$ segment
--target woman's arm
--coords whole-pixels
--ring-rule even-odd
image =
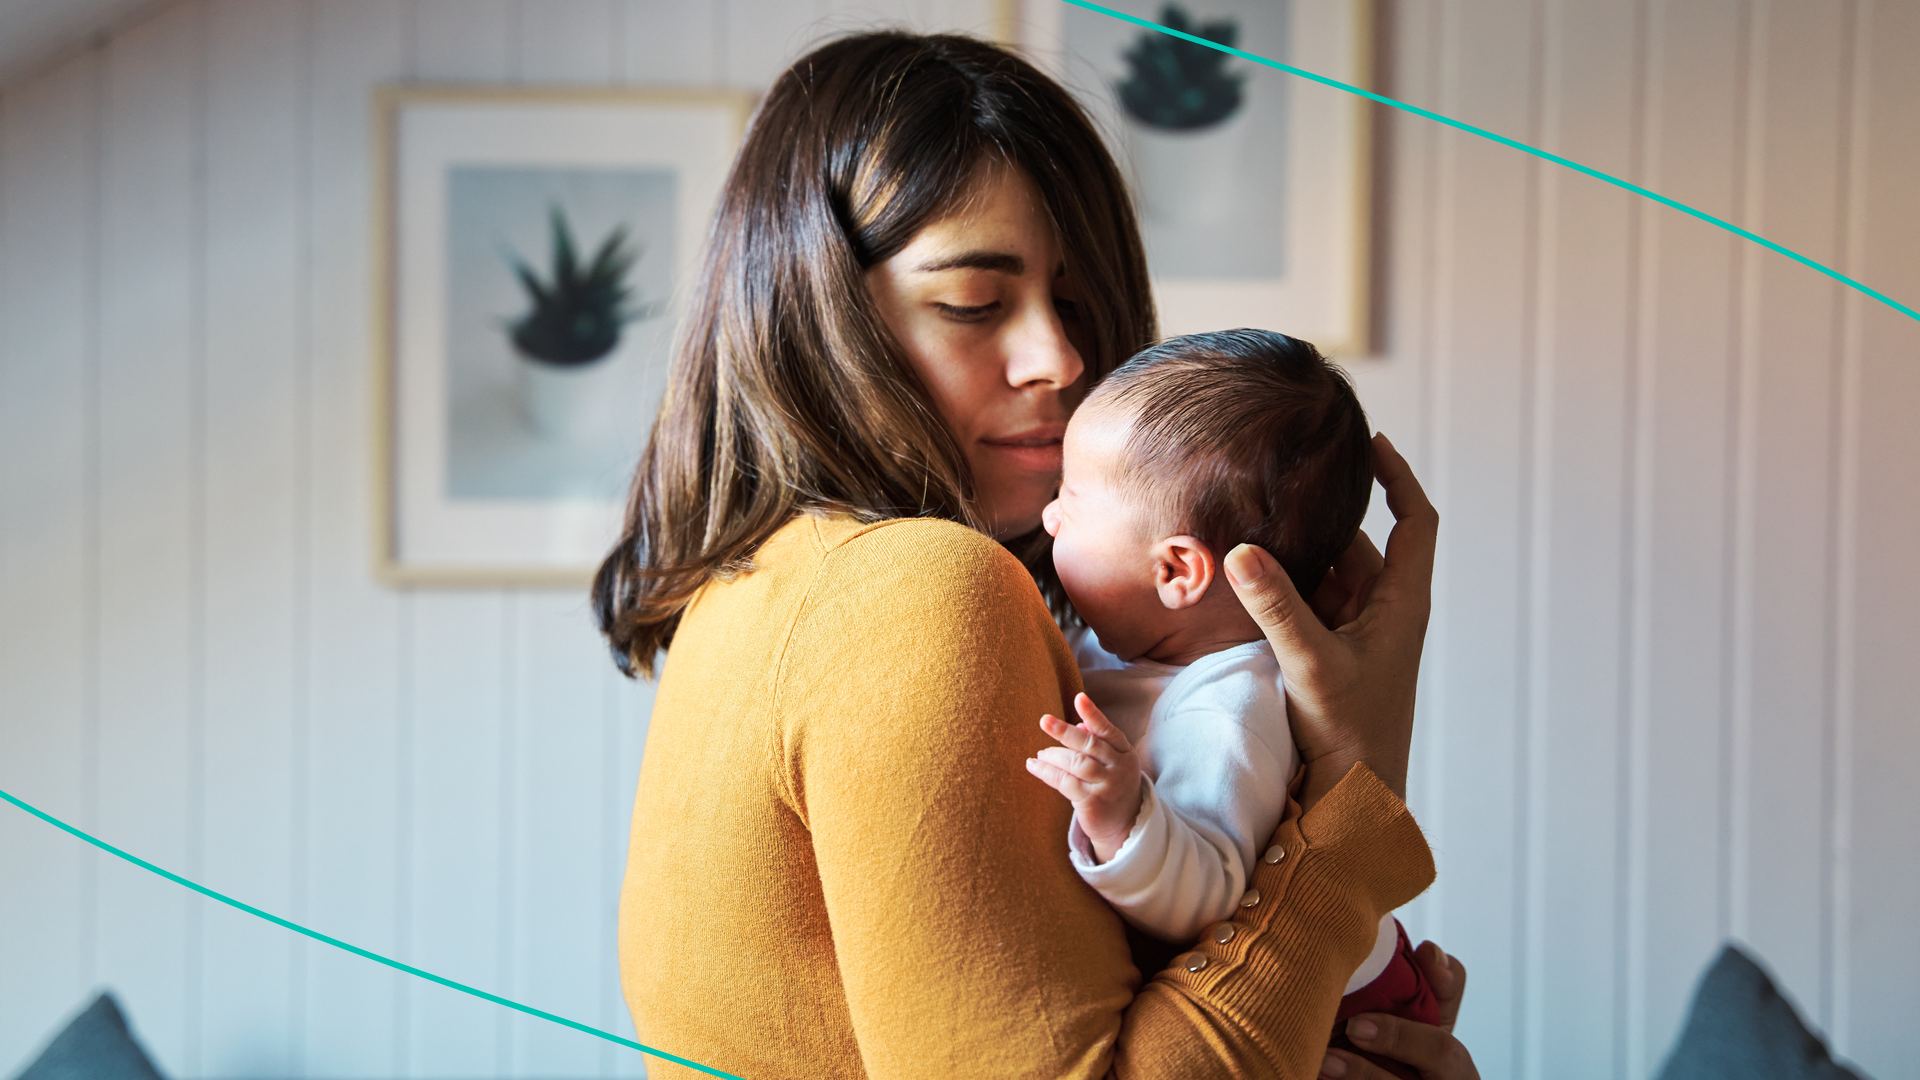
[[[972,1073],[997,1076],[1312,1076],[1322,1059],[1341,985],[1372,944],[1377,916],[1415,895],[1432,877],[1426,847],[1398,799],[1363,768],[1333,789],[1307,818],[1291,812],[1276,838],[1284,854],[1255,868],[1253,888],[1225,943],[1208,936],[1204,953],[1140,991],[1118,919],[1070,869],[1063,846],[1068,806],[1022,766],[1046,741],[1031,718],[1061,710],[1079,684],[1071,659],[1023,568],[995,544],[948,523],[915,521],[871,527],[830,553],[784,649],[776,695],[788,800],[811,835],[836,955],[865,1072],[874,1079]]]

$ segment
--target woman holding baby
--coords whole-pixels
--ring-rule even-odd
[[[1305,770],[1235,912],[1158,974],[1135,969],[1120,916],[1074,873],[1063,842],[1073,808],[1024,765],[1052,742],[1035,721],[1068,712],[1083,683],[1055,618],[1068,610],[1041,516],[1058,491],[1066,423],[1089,388],[1157,336],[1143,253],[1124,182],[1090,125],[1062,88],[1013,55],[972,39],[872,33],[829,43],[789,68],[763,102],[728,179],[665,398],[635,480],[625,535],[595,581],[595,605],[623,668],[661,676],[638,790],[619,930],[623,985],[642,1041],[737,1076],[1374,1077],[1387,1059],[1446,1080],[1477,1075],[1450,1029],[1465,971],[1431,943],[1417,954],[1440,1005],[1443,1027],[1369,1014],[1347,1022],[1346,1036],[1375,1059],[1327,1049],[1342,985],[1370,951],[1379,919],[1432,881],[1431,855],[1402,801],[1437,519],[1404,461],[1380,438],[1374,468],[1397,520],[1386,561],[1360,536],[1307,604],[1268,553],[1242,545],[1220,567],[1286,673],[1286,710]]]

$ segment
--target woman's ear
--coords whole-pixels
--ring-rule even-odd
[[[1179,610],[1196,604],[1205,596],[1219,569],[1217,561],[1207,546],[1195,537],[1182,535],[1163,539],[1153,548],[1156,589],[1163,606],[1171,610]]]

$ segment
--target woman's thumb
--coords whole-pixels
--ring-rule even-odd
[[[1260,626],[1283,660],[1296,657],[1304,659],[1314,651],[1314,637],[1326,632],[1295,588],[1291,580],[1270,553],[1255,545],[1241,544],[1230,551],[1224,561],[1226,576],[1243,606]]]

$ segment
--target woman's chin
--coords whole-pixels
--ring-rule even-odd
[[[996,539],[1005,540],[1025,535],[1041,527],[1043,510],[1056,496],[1059,486],[1059,473],[1057,463],[1051,471],[1043,469],[1010,471],[981,469],[976,462],[975,470],[980,516],[990,523],[989,533]]]
[[[1043,499],[1023,499],[984,503],[979,507],[980,515],[988,524],[988,533],[995,539],[1004,542],[1033,533],[1042,527],[1042,511],[1053,495],[1049,492]]]
[[[988,534],[997,541],[1006,542],[1034,533],[1040,529],[1041,521],[1037,512],[1030,519],[1026,517],[1001,517],[990,514],[985,515],[989,523]]]

